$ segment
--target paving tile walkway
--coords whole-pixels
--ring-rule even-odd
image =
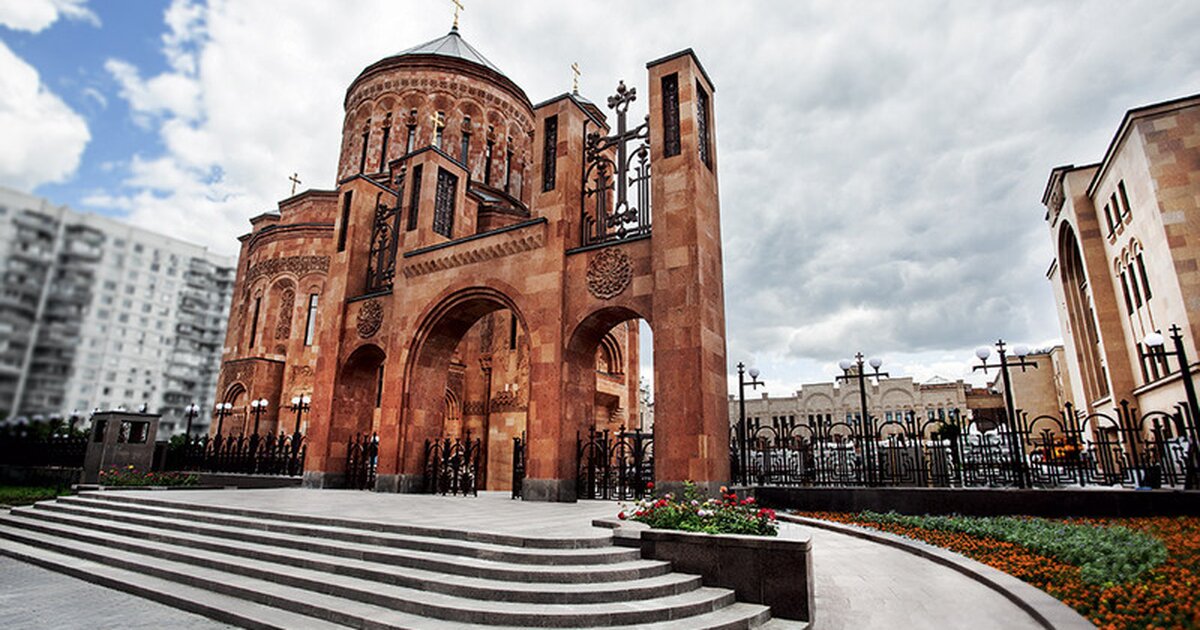
[[[227,625],[146,599],[93,584],[4,556],[0,556],[0,628],[7,630],[84,630],[219,630],[232,628]]]
[[[909,630],[942,629],[997,630],[1030,630],[1043,628],[1032,617],[997,592],[949,568],[913,554],[882,544],[822,529],[786,524],[781,529],[781,536],[792,537],[810,536],[813,543],[813,563],[817,620],[812,630],[852,630],[898,628]]]

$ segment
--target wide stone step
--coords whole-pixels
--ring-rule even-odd
[[[533,603],[597,603],[647,599],[683,593],[701,587],[700,577],[679,573],[672,573],[632,581],[564,584],[516,582],[456,576],[438,572],[397,567],[343,557],[333,558],[327,555],[231,541],[199,535],[179,535],[147,527],[118,524],[96,519],[19,507],[7,516],[0,515],[0,523],[42,533],[176,561],[259,577],[272,571],[289,571],[289,567],[334,574],[380,583],[475,599]]]
[[[545,549],[602,548],[611,546],[611,538],[603,531],[591,536],[559,537],[546,537],[505,534],[448,527],[428,527],[410,524],[289,513],[241,507],[202,504],[178,499],[161,499],[108,491],[104,492],[84,492],[80,496],[90,499],[125,504],[138,504],[191,511],[247,517],[265,520],[283,520],[287,522],[329,526],[405,535],[459,540],[509,546]]]
[[[616,548],[550,549],[516,547],[491,543],[389,533],[375,533],[356,527],[301,524],[284,519],[289,515],[274,515],[272,519],[215,514],[190,510],[151,506],[130,502],[99,501],[89,497],[65,497],[50,505],[56,510],[74,506],[106,512],[107,518],[136,523],[139,516],[151,516],[169,520],[182,526],[193,523],[217,525],[245,530],[253,530],[365,544],[381,547],[399,548],[522,564],[599,564],[629,561],[640,557],[637,550]]]
[[[225,526],[182,521],[164,516],[151,516],[107,510],[94,505],[60,501],[41,502],[33,507],[37,511],[57,515],[101,520],[113,526],[143,527],[164,533],[181,532],[197,539],[208,537],[287,550],[296,550],[331,556],[471,577],[522,582],[581,583],[627,581],[663,575],[670,571],[669,563],[638,559],[606,564],[582,565],[551,565],[523,564],[422,551],[383,547],[375,545]],[[23,513],[31,508],[19,508]]]
[[[475,600],[406,588],[375,584],[354,578],[295,569],[284,569],[291,574],[264,573],[270,580],[169,560],[16,528],[3,524],[0,528],[0,537],[10,540],[114,567],[217,592],[351,626],[412,627],[412,618],[389,624],[387,615],[397,613],[474,624],[551,627],[592,627],[641,624],[676,620],[714,612],[733,603],[733,593],[724,589],[702,588],[682,594],[631,602],[563,605],[512,603]]]

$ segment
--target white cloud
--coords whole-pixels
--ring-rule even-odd
[[[36,70],[14,54],[4,43],[0,41],[0,128],[3,132],[3,139],[0,143],[0,184],[27,190],[44,183],[62,181],[75,172],[90,135],[86,122],[43,85]]]
[[[99,18],[91,11],[85,7],[86,0],[0,0],[0,24],[12,29],[37,33],[50,26],[60,18],[85,21],[95,26],[100,26]]]
[[[495,2],[471,4],[463,16],[462,34],[528,92],[535,102],[569,89],[573,60],[583,66],[582,92],[600,104],[621,77],[633,86],[644,83],[645,61],[693,46],[716,83],[730,364],[754,356],[769,376],[790,384],[828,377],[836,359],[859,350],[886,356],[898,375],[923,365],[947,371],[970,361],[972,347],[1000,336],[1028,342],[1060,334],[1044,271],[1053,254],[1037,202],[1051,166],[1098,160],[1126,109],[1196,91],[1200,81],[1200,47],[1179,45],[1200,29],[1200,5],[1189,1],[1156,2],[1153,11],[1123,1],[1096,2],[1083,11],[1071,3],[835,2],[706,4],[702,15],[686,0],[648,4],[625,0],[607,4],[601,20],[587,3]],[[163,52],[170,71],[153,77],[119,60],[108,65],[136,113],[159,130],[166,152],[133,160],[127,188],[99,193],[109,207],[129,208],[134,221],[232,252],[248,218],[271,208],[291,190],[286,176],[298,171],[306,186],[333,188],[345,88],[361,69],[384,56],[443,34],[449,26],[450,9],[426,2],[215,1],[207,5],[179,0],[167,10]]]

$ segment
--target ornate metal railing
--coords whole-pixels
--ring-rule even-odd
[[[653,451],[653,434],[639,431],[629,432],[622,427],[616,432],[590,430],[586,436],[577,436],[577,496],[581,499],[607,499],[618,500],[639,499],[645,495],[648,483],[654,480]]]
[[[199,436],[168,449],[165,467],[167,470],[296,476],[303,474],[307,444],[303,435],[281,433],[249,436]]]
[[[352,489],[374,489],[378,456],[378,437],[374,434],[368,435],[364,433],[351,437],[347,444],[346,487]]]
[[[376,199],[367,269],[366,292],[384,291],[392,289],[395,272],[398,243],[400,231],[401,208],[398,196],[394,207],[390,207],[382,201],[382,193],[379,193]],[[397,180],[398,190],[403,190],[403,174]]]
[[[513,438],[512,482],[512,492],[511,497],[514,499],[522,498],[523,484],[526,473],[526,459],[525,438],[523,433],[522,436]]]
[[[14,433],[0,433],[0,464],[24,466],[54,466],[80,469],[83,465],[88,441],[87,435],[63,436],[53,436],[42,438],[24,436]]]
[[[466,440],[444,438],[424,442],[425,462],[424,475],[426,492],[432,494],[477,495],[482,446],[479,438],[471,440],[469,436]]]
[[[1003,422],[994,427],[911,418],[885,422],[867,432],[860,423],[837,422],[812,426],[801,423],[762,426],[752,421],[731,431],[731,475],[736,484],[830,487],[864,486],[957,487],[1063,487],[1067,486],[1154,487],[1196,487],[1199,461],[1184,404],[1169,412],[1140,412],[1124,401],[1112,412],[1081,416],[1068,404],[1059,416],[1031,416],[1019,412],[1016,431]]]
[[[616,111],[617,129],[614,135],[601,136],[599,132],[588,132],[585,141],[585,155],[584,192],[581,211],[582,246],[598,244],[650,235],[651,225],[649,124],[647,119],[632,129],[628,129],[627,116],[628,105],[636,99],[636,88],[628,88],[620,81],[615,95],[608,97],[608,107]]]

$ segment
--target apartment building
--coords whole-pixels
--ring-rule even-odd
[[[209,421],[235,273],[235,261],[189,243],[131,226],[110,218],[80,213],[37,197],[0,187],[0,355],[0,414],[6,417],[67,416],[76,410],[86,414],[93,409],[146,408],[163,415],[162,436],[183,431],[185,409],[193,401],[204,410],[196,417],[194,432],[203,431]]]

